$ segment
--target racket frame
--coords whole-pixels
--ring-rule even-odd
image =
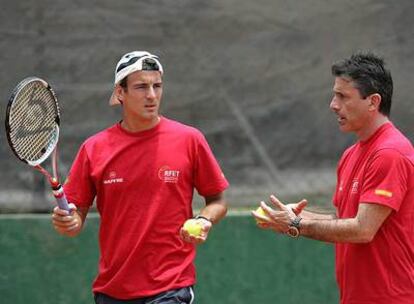
[[[60,208],[66,210],[70,211],[62,186],[59,182],[58,176],[57,159],[57,148],[60,131],[60,111],[57,96],[49,84],[44,80],[35,76],[31,76],[24,79],[15,87],[9,99],[6,111],[6,116],[5,125],[7,138],[10,148],[18,159],[24,162],[43,174],[43,175],[47,177],[49,183],[52,188],[55,197]],[[9,120],[12,107],[16,97],[22,90],[24,88],[32,82],[40,82],[52,95],[55,102],[56,109],[55,126],[55,134],[43,155],[36,161],[27,160],[20,157],[14,146],[10,135],[11,131],[11,128]],[[53,174],[52,175],[40,165],[52,154],[52,160],[51,158]]]

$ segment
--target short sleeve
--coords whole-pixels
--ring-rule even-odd
[[[408,188],[409,170],[408,160],[396,150],[392,149],[381,149],[373,155],[372,160],[367,165],[364,182],[362,188],[360,202],[375,203],[388,206],[397,211],[398,211]]]
[[[85,145],[82,145],[74,161],[70,170],[67,178],[64,185],[64,190],[68,200],[70,203],[74,203],[78,207],[90,207],[93,203],[96,193],[95,187],[90,177],[90,164]]]
[[[200,195],[205,196],[214,195],[223,192],[229,185],[229,184],[224,175],[208,144],[205,138],[201,133],[197,137],[195,160],[194,173],[194,181],[195,187]]]

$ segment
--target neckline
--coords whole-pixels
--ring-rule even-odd
[[[116,124],[116,128],[122,133],[129,136],[137,137],[141,137],[150,135],[156,133],[164,123],[165,119],[164,117],[160,115],[160,119],[158,123],[153,127],[149,129],[141,131],[134,132],[124,129],[121,125],[122,120],[120,121]]]
[[[387,121],[376,130],[370,137],[365,140],[361,140],[359,141],[361,146],[365,146],[367,145],[376,139],[381,134],[387,129],[392,126],[392,122],[388,121]]]

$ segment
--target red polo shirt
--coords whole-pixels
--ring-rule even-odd
[[[192,208],[193,188],[204,196],[219,194],[227,188],[228,184],[203,135],[196,129],[163,117],[156,127],[142,132],[132,133],[126,131],[118,124],[88,139],[82,146],[71,168],[68,181],[64,188],[69,201],[80,207],[90,207],[96,195],[97,208],[101,217],[99,241],[101,251],[99,263],[99,273],[93,285],[93,291],[103,293],[119,299],[128,299],[153,295],[168,290],[188,286],[195,283],[195,270],[194,265],[195,249],[193,245],[183,242],[179,236],[179,231],[185,220],[192,217]]]
[[[396,129],[392,123],[387,123],[382,126],[366,141],[358,142],[347,150],[341,158],[337,171],[338,183],[333,200],[338,212],[339,218],[350,218],[355,217],[360,203],[372,203],[386,206],[394,210],[380,228],[372,241],[365,244],[336,244],[336,261],[337,279],[340,290],[341,304],[414,304],[414,152],[412,144]]]

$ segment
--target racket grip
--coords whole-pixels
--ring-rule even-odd
[[[60,209],[70,211],[70,207],[69,207],[67,199],[62,186],[63,185],[59,184],[53,187],[53,195],[54,195],[58,205]]]

